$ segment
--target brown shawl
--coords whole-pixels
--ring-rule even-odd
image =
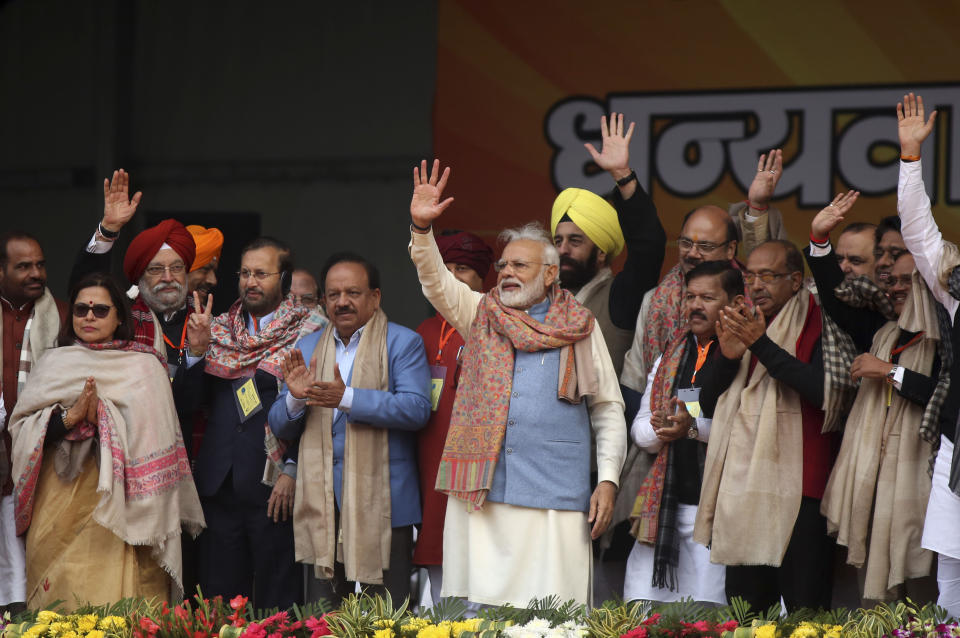
[[[386,429],[347,421],[339,529],[335,525],[335,502],[333,477],[332,408],[312,407],[308,409],[304,431],[300,440],[298,471],[294,503],[294,531],[296,560],[314,565],[318,578],[332,579],[335,560],[344,563],[346,579],[367,584],[383,585],[383,571],[388,569],[392,533],[388,433]],[[384,391],[389,389],[388,351],[386,342],[388,323],[385,313],[379,308],[365,326],[359,340],[350,381],[351,387]],[[319,340],[311,359],[317,362],[317,380],[333,381],[336,358],[335,330],[327,329]]]

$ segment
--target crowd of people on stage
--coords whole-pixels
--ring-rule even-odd
[[[435,229],[454,200],[444,194],[452,173],[437,160],[414,167],[408,250],[425,297],[437,312],[415,330],[391,322],[381,307],[380,270],[368,256],[344,251],[329,256],[316,278],[298,265],[284,240],[261,236],[243,247],[239,263],[220,264],[224,233],[168,219],[133,236],[122,258],[123,283],[113,276],[114,247],[142,201],[122,168],[104,181],[104,213],[89,239],[80,238],[65,303],[47,289],[42,239],[13,229],[0,234],[1,386],[0,606],[42,608],[56,600],[104,603],[135,595],[174,601],[199,586],[206,596],[248,596],[258,609],[326,599],[335,605],[359,586],[401,600],[411,595],[411,573],[426,568],[430,598],[463,597],[472,610],[551,596],[586,604],[607,598],[723,604],[738,596],[756,608],[831,608],[839,587],[849,587],[857,604],[908,597],[960,611],[960,448],[955,456],[960,386],[949,373],[960,348],[960,252],[938,229],[922,179],[920,152],[936,119],[912,93],[897,107],[901,150],[897,214],[878,210],[876,223],[844,223],[860,193],[841,193],[814,217],[802,252],[791,241],[771,200],[785,168],[781,149],[762,154],[745,200],[727,207],[702,206],[684,215],[673,256],[655,204],[629,165],[633,126],[617,113],[601,120],[602,147],[585,150],[613,182],[610,194],[569,187],[558,195],[550,212],[517,212],[546,220],[503,230],[497,249],[470,232]],[[225,270],[236,274],[239,296],[226,313],[213,316],[213,289]],[[610,263],[626,250],[623,266],[615,275]],[[677,262],[660,278],[664,258]],[[492,268],[497,284],[484,291]]]

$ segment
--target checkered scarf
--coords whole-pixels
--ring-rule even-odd
[[[952,353],[950,339],[950,322],[946,312],[942,305],[934,302],[940,333],[937,347],[941,362],[940,372],[932,395],[923,412],[919,433],[921,438],[937,447],[939,442],[939,424],[941,408],[945,402],[950,383],[950,365],[952,361]],[[887,295],[876,283],[863,275],[854,279],[844,282],[835,289],[835,296],[842,302],[852,307],[869,309],[879,313],[889,320],[896,321],[897,317],[892,303]],[[916,278],[914,285],[926,286],[922,279]],[[827,355],[825,346],[824,351],[825,360]]]
[[[30,341],[30,333],[34,318],[34,313],[32,313],[26,323],[23,336],[17,378],[17,390],[18,396],[22,393],[24,385],[26,384],[27,378],[30,372],[32,363]]]

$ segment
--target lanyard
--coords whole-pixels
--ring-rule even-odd
[[[444,318],[441,325],[438,349],[435,360],[436,365],[440,365],[442,361],[442,356],[443,350],[451,338],[455,330],[453,326],[449,326],[449,331],[445,331],[448,325],[446,320]]]
[[[908,342],[901,346],[895,348],[891,350],[891,354],[890,358],[892,363],[893,356],[897,355],[916,343],[924,336],[924,332],[922,331],[911,338]]]
[[[697,357],[695,365],[695,369],[691,381],[691,383],[695,382],[696,376],[705,363],[709,351],[712,345],[713,341],[710,341],[705,347],[701,348],[698,343],[696,344],[697,348]]]
[[[185,317],[180,343],[179,347],[175,346],[166,335],[167,334],[163,333],[163,338],[165,342],[169,347],[177,349],[181,356],[181,362],[182,360],[182,355],[185,343],[186,336],[189,317]]]

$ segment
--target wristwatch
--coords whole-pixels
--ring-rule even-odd
[[[630,174],[624,177],[617,180],[616,181],[617,186],[622,187],[628,185],[632,181],[637,179],[637,175],[636,175],[635,171],[631,170]]]
[[[900,368],[901,367],[897,365],[893,365],[893,366],[887,374],[885,379],[888,383],[892,385],[895,383],[895,378],[897,373]]]
[[[689,427],[687,434],[687,438],[693,440],[697,439],[699,435],[699,431],[695,422]]]

